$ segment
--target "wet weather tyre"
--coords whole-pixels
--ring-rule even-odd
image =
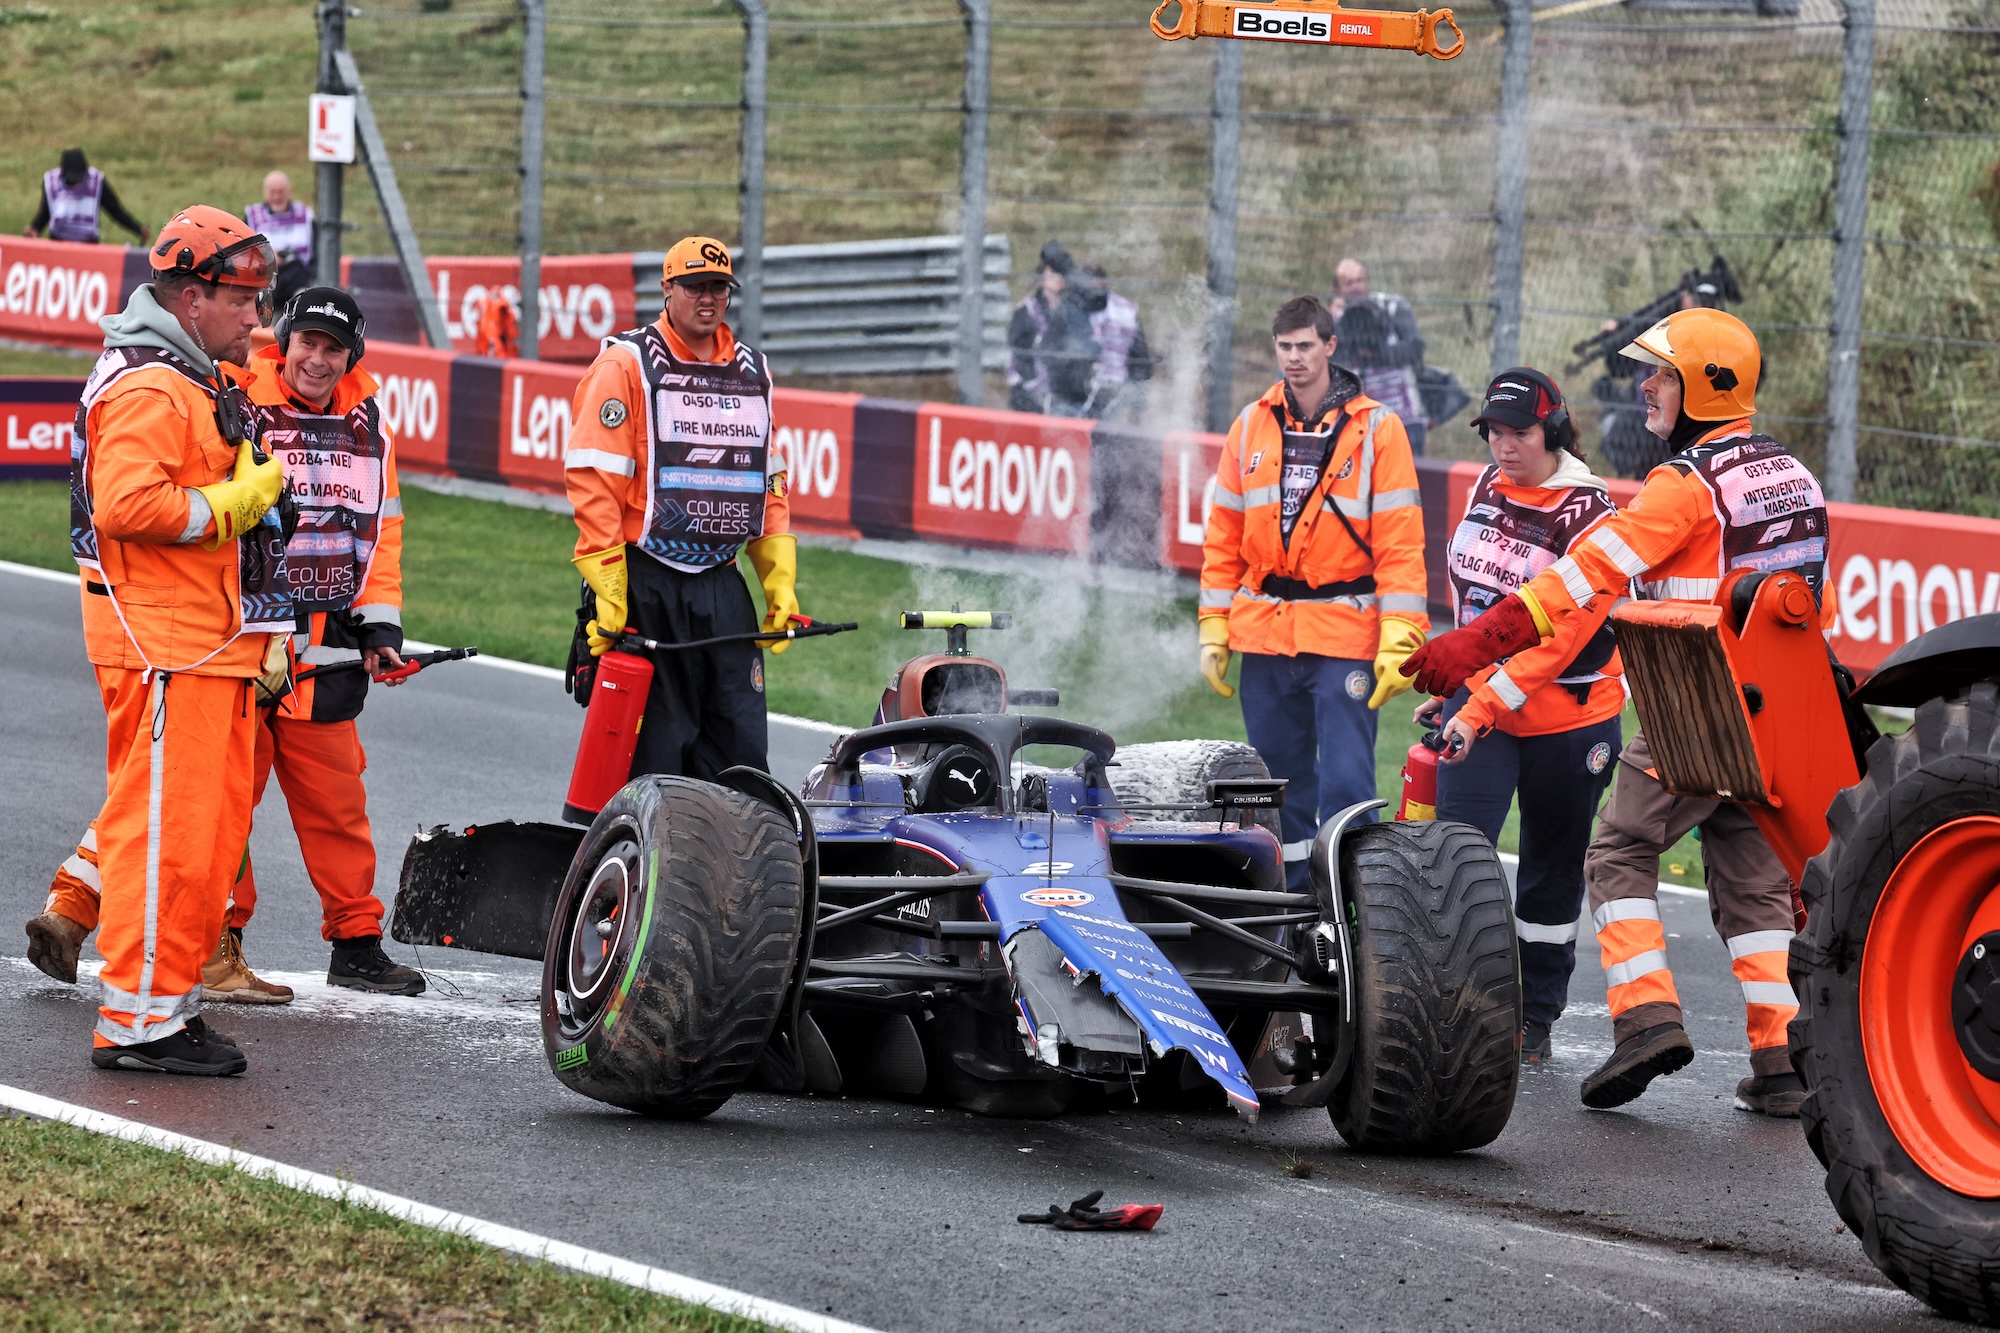
[[[1485,1146],[1502,1132],[1512,1112],[1519,1076],[1518,1058],[1522,1008],[1515,929],[1508,882],[1495,852],[1478,831],[1461,823],[1417,821],[1371,824],[1351,831],[1341,842],[1341,876],[1349,913],[1356,1011],[1349,1069],[1328,1108],[1340,1137],[1356,1149],[1405,1154],[1442,1154]]]
[[[1808,1142],[1825,1167],[1828,1196],[1878,1268],[1894,1282],[1947,1316],[2000,1326],[2000,1079],[1999,973],[1981,966],[2000,927],[2000,699],[1990,682],[1954,699],[1925,702],[1907,733],[1878,740],[1867,755],[1867,775],[1836,798],[1828,814],[1830,843],[1808,866],[1801,887],[1809,919],[1791,948],[1791,978],[1802,1005],[1790,1031],[1792,1061],[1810,1090],[1800,1112]],[[1975,1010],[1982,987],[1987,1012]]]
[[[634,1111],[663,1118],[692,1119],[710,1114],[748,1081],[782,1010],[800,937],[803,875],[798,837],[777,809],[732,790],[690,779],[652,776],[633,780],[608,803],[584,837],[558,900],[544,961],[542,1019],[545,1053],[558,1079],[578,1093]]]
[[[1217,780],[1270,778],[1268,767],[1255,749],[1244,743],[1218,740],[1195,740],[1135,744],[1117,748],[1109,775],[1121,804],[1193,805],[1206,807],[1208,783]],[[1212,809],[1139,811],[1143,818],[1190,822],[1214,819]],[[1253,821],[1283,841],[1277,810],[1260,810]]]

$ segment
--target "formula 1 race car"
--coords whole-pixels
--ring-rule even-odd
[[[966,650],[968,628],[1005,626],[1002,614],[910,612],[906,626],[948,630],[948,651],[913,658],[892,677],[874,725],[846,734],[795,794],[763,771],[733,768],[713,782],[650,775],[624,783],[583,828],[513,822],[420,833],[406,856],[393,924],[395,939],[542,959],[542,1029],[551,1070],[570,1088],[613,1105],[670,1119],[706,1116],[741,1088],[911,1097],[999,1116],[1046,1116],[1116,1098],[1175,1099],[1213,1089],[1250,1119],[1266,1104],[1327,1108],[1342,1138],[1360,1149],[1432,1153],[1478,1148],[1501,1133],[1515,1100],[1521,1006],[1510,890],[1494,851],[1474,829],[1449,823],[1372,823],[1376,800],[1341,811],[1313,839],[1308,873],[1290,888],[1275,818],[1284,792],[1249,746],[1210,740],[1120,747],[1102,730],[1008,706],[1055,704],[1054,691],[1010,691],[1001,666]]]
[[[1974,615],[1927,632],[1890,655],[1858,690],[1817,631],[1819,605],[1801,574],[1738,570],[1723,581],[1712,603],[1631,602],[1614,612],[1619,646],[1662,783],[1674,793],[1742,802],[1801,889],[1803,922],[1790,947],[1790,979],[1800,1007],[1790,1029],[1791,1062],[1810,1090],[1800,1113],[1808,1144],[1825,1168],[1828,1196],[1882,1273],[1947,1316],[2000,1326],[2000,615]],[[1881,736],[1863,705],[1914,709],[1913,725],[1899,735]]]

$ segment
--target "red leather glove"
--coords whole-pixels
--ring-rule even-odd
[[[1529,606],[1517,595],[1509,595],[1467,626],[1434,637],[1412,654],[1401,667],[1402,674],[1415,676],[1415,687],[1424,693],[1448,699],[1476,672],[1540,641],[1542,637]]]

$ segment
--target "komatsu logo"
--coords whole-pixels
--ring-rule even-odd
[[[1234,12],[1233,36],[1294,41],[1327,43],[1331,41],[1331,20],[1325,15],[1273,10],[1237,8]]]

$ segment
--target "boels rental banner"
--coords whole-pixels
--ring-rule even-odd
[[[127,247],[48,241],[31,238],[0,238],[0,337],[94,348],[102,345],[103,334],[96,321],[121,309]]]
[[[1090,422],[928,403],[918,406],[911,526],[917,534],[951,544],[1088,555],[1090,547]]]
[[[448,467],[448,446],[451,424],[451,366],[456,358],[453,353],[412,345],[370,342],[364,368],[378,380],[377,398],[384,424],[393,434],[398,469],[441,472]]]
[[[801,530],[850,537],[859,535],[852,523],[852,469],[854,454],[855,409],[862,395],[779,388],[773,388],[773,449],[781,456],[788,474],[790,515],[794,526]]]

